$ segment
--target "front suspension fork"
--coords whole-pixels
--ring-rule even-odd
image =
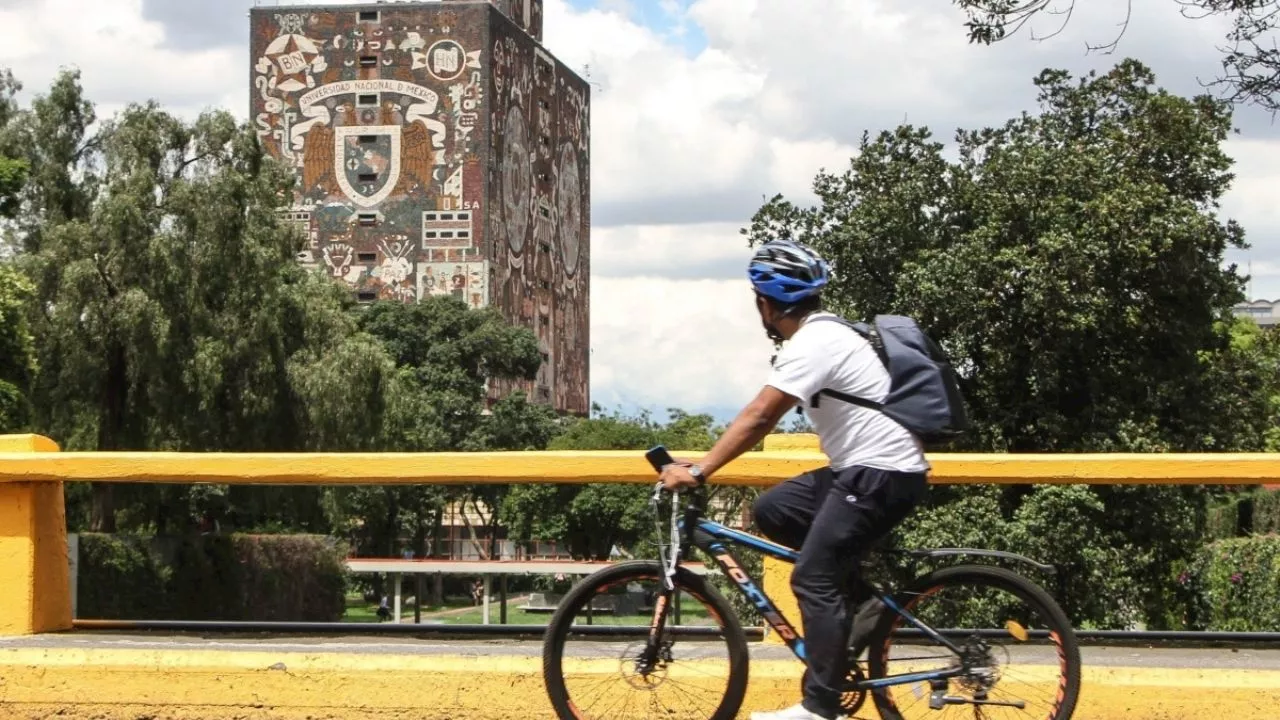
[[[664,647],[663,638],[669,617],[674,620],[674,625],[678,626],[680,619],[680,610],[679,603],[680,593],[678,588],[669,589],[664,587],[655,599],[653,613],[650,624],[645,646],[638,661],[640,672],[646,673],[655,667],[660,659]]]

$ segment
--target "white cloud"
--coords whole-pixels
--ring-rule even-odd
[[[43,93],[62,67],[79,67],[87,96],[99,105],[99,116],[107,116],[128,103],[159,99],[173,110],[190,115],[209,107],[221,106],[238,110],[237,116],[246,116],[247,90],[239,91],[248,72],[243,68],[247,55],[228,47],[189,52],[163,47],[164,29],[160,24],[142,20],[140,0],[32,0],[0,12],[0,66],[12,66],[29,93]]]
[[[744,278],[749,249],[745,239],[739,232],[739,225],[726,223],[620,226],[593,229],[592,240],[592,279],[646,276],[672,280]]]
[[[742,405],[751,399],[767,378],[772,346],[761,327],[749,284],[744,280],[697,280],[675,281],[655,277],[593,278],[591,326],[592,348],[591,384],[593,401],[609,407],[619,404],[679,408],[695,411],[700,408]]]
[[[1223,199],[1224,211],[1237,220],[1246,228],[1264,228],[1280,231],[1280,171],[1280,142],[1272,140],[1232,139],[1226,143],[1226,149],[1235,161],[1234,172],[1236,177],[1229,194]]]
[[[813,174],[813,166],[803,167],[801,161],[833,153],[847,157],[853,149],[819,137],[792,142],[775,136],[739,110],[758,101],[767,75],[747,61],[712,47],[689,58],[674,40],[635,24],[619,13],[600,10],[577,13],[558,0],[547,5],[545,32],[547,45],[572,69],[590,68],[590,79],[598,85],[592,99],[593,220],[596,226],[740,219],[765,192],[805,192]]]

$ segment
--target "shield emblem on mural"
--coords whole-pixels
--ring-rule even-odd
[[[401,160],[401,126],[345,126],[335,128],[335,172],[340,189],[355,204],[365,207],[375,206],[387,198],[395,188],[400,176]]]

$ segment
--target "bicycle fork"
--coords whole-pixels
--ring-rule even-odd
[[[644,650],[636,661],[636,670],[642,677],[646,677],[658,666],[659,662],[671,662],[670,644],[662,641],[669,611],[676,600],[676,589],[664,587],[655,599],[653,615],[651,620]]]

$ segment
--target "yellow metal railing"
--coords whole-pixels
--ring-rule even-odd
[[[424,484],[654,482],[654,473],[639,451],[601,451],[450,453],[233,453],[59,452],[55,442],[36,435],[0,436],[0,635],[53,631],[71,628],[63,481],[85,481],[246,484]],[[1067,484],[1280,484],[1280,454],[931,454],[932,483]],[[774,435],[766,440],[764,451],[746,454],[716,475],[715,484],[766,487],[827,462],[812,435]],[[781,596],[787,587],[782,565],[768,565],[764,582]],[[672,452],[677,457],[700,454]],[[785,611],[789,603],[777,597]]]

